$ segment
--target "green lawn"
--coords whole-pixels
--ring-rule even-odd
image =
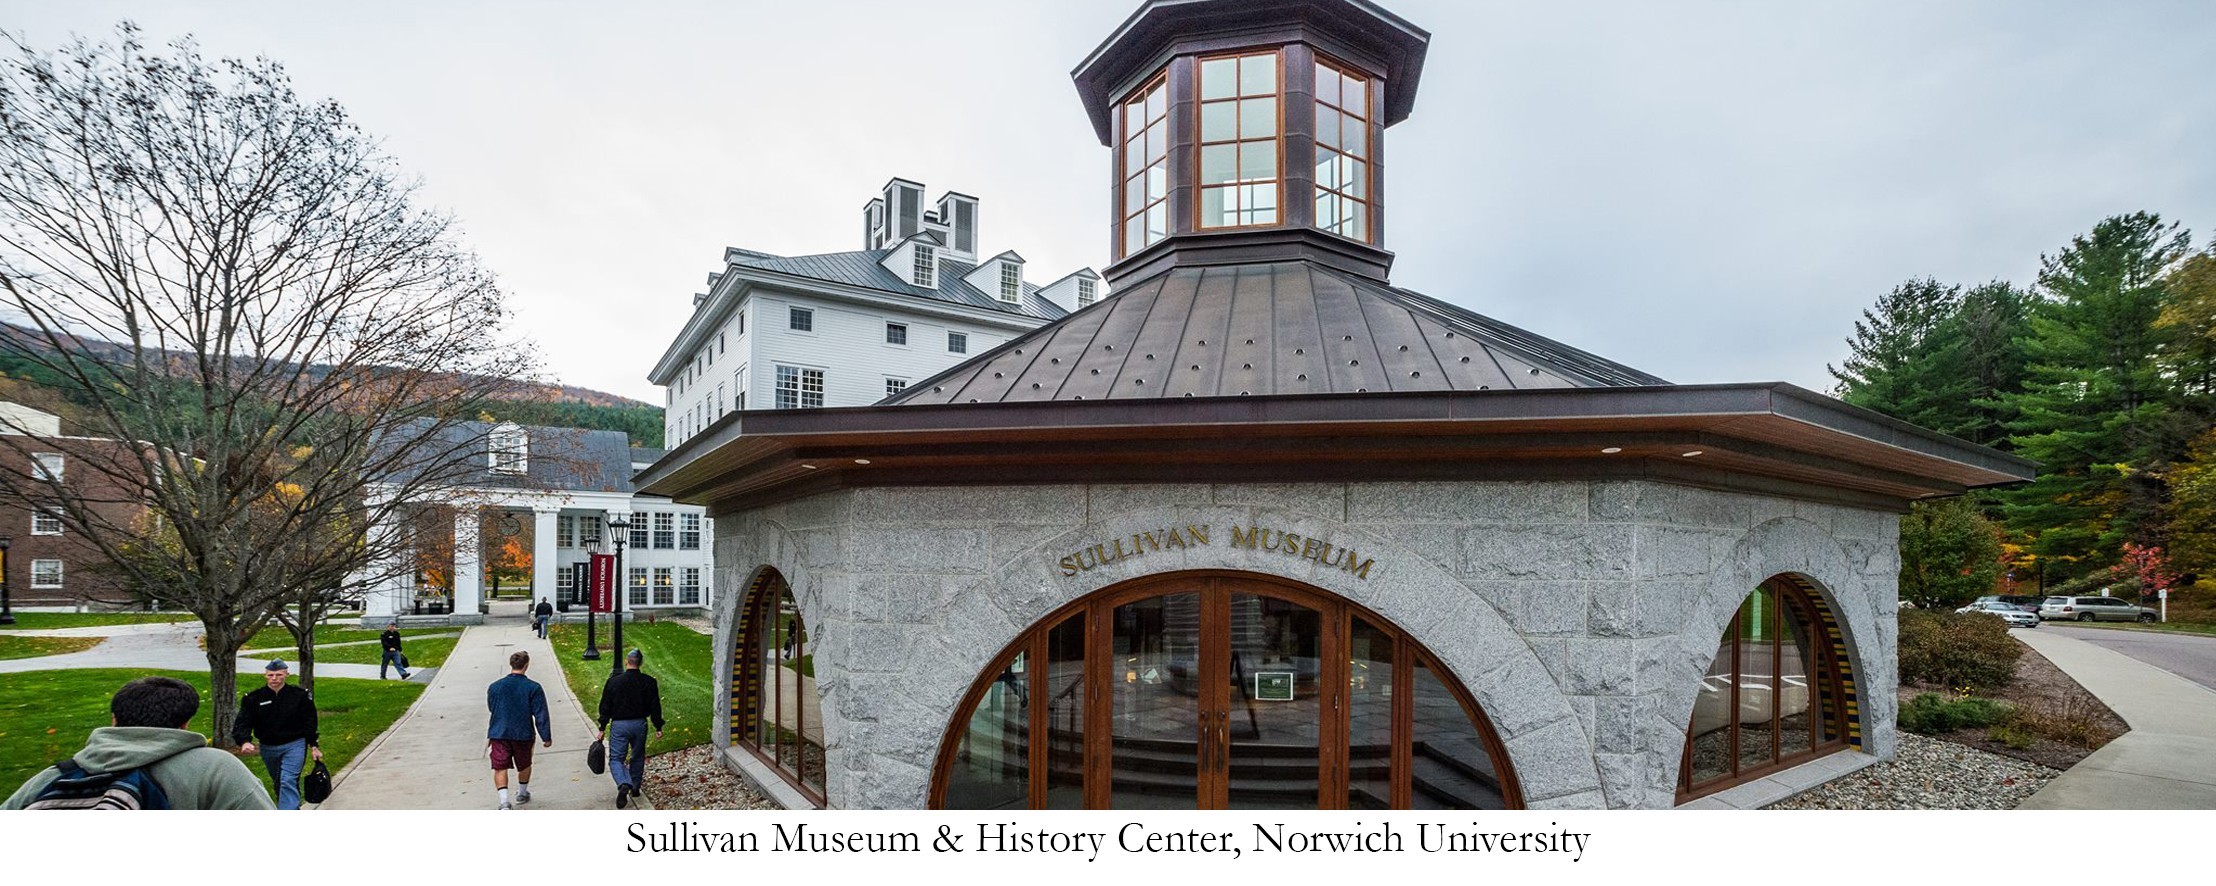
[[[369,629],[338,628],[321,625],[314,634],[318,646],[341,643],[379,640],[383,628]],[[266,649],[289,648],[296,646],[292,634],[280,624],[265,627],[252,636],[242,649]],[[420,636],[457,633],[462,629],[454,627],[404,628],[400,632],[404,640]],[[411,660],[416,656],[410,651]]]
[[[403,652],[409,660],[410,669],[439,666],[454,649],[459,635],[408,640],[403,645]],[[317,646],[317,663],[333,663],[378,665],[382,660],[382,645],[370,643],[338,646]]]
[[[195,621],[195,616],[183,613],[105,612],[78,613],[62,612],[18,612],[13,613],[17,623],[0,629],[55,629],[94,626]]]
[[[2068,627],[2112,629],[2118,630],[2163,633],[2181,633],[2216,636],[2216,625],[2190,622],[2174,622],[2145,624],[2113,622],[2106,623],[2096,622],[2069,622]]]
[[[0,635],[0,660],[32,658],[82,651],[102,643],[105,638],[95,637],[51,637]]]
[[[204,673],[126,669],[77,669],[10,674],[0,682],[0,790],[10,792],[38,771],[79,750],[92,729],[111,723],[108,704],[114,690],[140,676],[163,675],[178,678],[207,691],[208,675]],[[394,722],[425,688],[424,684],[373,680],[319,679],[317,683],[320,741],[328,765],[335,772]],[[204,702],[191,727],[205,734],[210,729],[209,706]],[[269,780],[258,757],[246,757],[247,766],[269,787]],[[242,679],[238,688],[243,692],[260,684]]]
[[[625,623],[625,644],[644,650],[644,671],[658,680],[667,734],[661,739],[649,738],[649,754],[658,754],[709,742],[717,723],[713,701],[714,683],[711,673],[714,660],[711,638],[675,622]],[[588,715],[596,715],[601,691],[613,664],[622,654],[611,649],[608,625],[600,624],[601,660],[589,662],[580,660],[587,634],[584,625],[550,624],[549,637],[558,655],[567,681]]]

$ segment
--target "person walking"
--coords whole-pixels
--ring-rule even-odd
[[[191,685],[171,677],[148,676],[125,683],[111,698],[111,727],[94,728],[83,749],[67,761],[74,768],[93,774],[121,773],[140,768],[159,788],[170,810],[273,809],[266,791],[237,756],[208,745],[207,737],[187,729],[200,706],[200,693]],[[35,774],[2,804],[0,809],[13,810],[29,807],[64,773],[58,764]]]
[[[498,810],[513,809],[508,788],[508,768],[517,770],[518,790],[512,803],[527,803],[532,799],[529,787],[533,755],[532,741],[534,728],[546,747],[552,747],[551,719],[543,688],[525,675],[531,658],[527,651],[516,651],[509,656],[510,673],[488,686],[488,753],[498,800]]]
[[[549,620],[554,613],[554,608],[547,599],[542,597],[534,611],[536,632],[538,637],[542,640],[546,638]]]
[[[258,753],[277,789],[277,810],[297,810],[301,804],[300,778],[307,755],[320,762],[324,757],[318,745],[318,713],[310,692],[287,682],[290,667],[280,658],[265,665],[265,686],[243,696],[231,735],[243,753]]]
[[[643,651],[634,647],[626,656],[624,670],[612,676],[605,685],[599,702],[596,738],[606,737],[610,773],[617,786],[616,808],[626,808],[631,798],[640,796],[645,766],[647,730],[650,720],[657,739],[663,735],[665,725],[656,678],[642,673]]]
[[[385,679],[388,666],[397,669],[402,680],[409,680],[409,673],[402,650],[402,637],[398,631],[396,622],[389,622],[380,638],[383,650],[383,655],[380,665],[380,680]]]

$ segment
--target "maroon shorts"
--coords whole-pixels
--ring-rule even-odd
[[[488,739],[488,748],[491,770],[504,770],[512,768],[519,770],[531,767],[533,758],[533,740],[527,739],[522,740]]]

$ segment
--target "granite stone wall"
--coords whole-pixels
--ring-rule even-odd
[[[1894,684],[1897,514],[1644,481],[1517,482],[881,488],[844,491],[715,519],[717,586],[744,588],[760,568],[774,568],[788,580],[817,645],[814,662],[824,715],[830,804],[843,808],[922,808],[935,755],[961,697],[983,668],[1024,629],[1071,600],[1131,578],[1190,569],[1239,569],[1308,584],[1366,606],[1414,635],[1466,684],[1503,741],[1532,808],[1665,808],[1670,806],[1694,694],[1737,603],[1766,577],[1792,572],[1819,590],[1845,629],[1857,681],[1864,688]],[[1890,758],[1895,742],[1893,693],[1864,691],[1860,698],[1865,752]],[[1314,558],[1234,544],[1231,527],[1299,535],[1337,550]],[[1192,526],[1208,529],[1208,543],[1117,554],[1114,543],[1145,532]],[[725,594],[716,611],[720,679],[727,683],[738,594]]]

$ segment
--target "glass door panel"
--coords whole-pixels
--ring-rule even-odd
[[[1394,642],[1391,636],[1358,618],[1353,619],[1349,634],[1347,689],[1348,694],[1347,809],[1392,809],[1392,786],[1394,671]]]
[[[1457,698],[1423,655],[1414,656],[1412,676],[1411,809],[1504,809],[1506,795],[1485,738]]]
[[[1227,741],[1227,808],[1317,808],[1320,790],[1321,666],[1321,612],[1285,600],[1249,594],[1229,595],[1228,709],[1217,714],[1219,740]]]
[[[1774,761],[1774,717],[1777,711],[1776,646],[1779,620],[1775,597],[1767,587],[1756,590],[1746,599],[1740,614],[1739,648],[1738,763],[1742,771]]]
[[[977,703],[959,740],[946,788],[947,808],[964,809],[1026,808],[1029,804],[1029,749],[1027,671],[1026,655],[1019,652],[994,680]]]
[[[1204,686],[1200,670],[1201,594],[1179,593],[1145,599],[1116,607],[1112,614],[1110,651],[1111,767],[1108,807],[1123,809],[1190,809],[1200,802],[1200,695]]]
[[[1817,698],[1808,664],[1816,657],[1812,641],[1796,607],[1782,607],[1780,623],[1783,637],[1779,645],[1780,661],[1778,672],[1779,744],[1781,755],[1788,756],[1809,751],[1815,746],[1814,726]]]
[[[1087,698],[1084,681],[1085,661],[1086,617],[1080,612],[1053,628],[1048,634],[1044,683],[1047,699],[1046,721],[1045,808],[1056,809],[1084,808],[1084,714]]]

